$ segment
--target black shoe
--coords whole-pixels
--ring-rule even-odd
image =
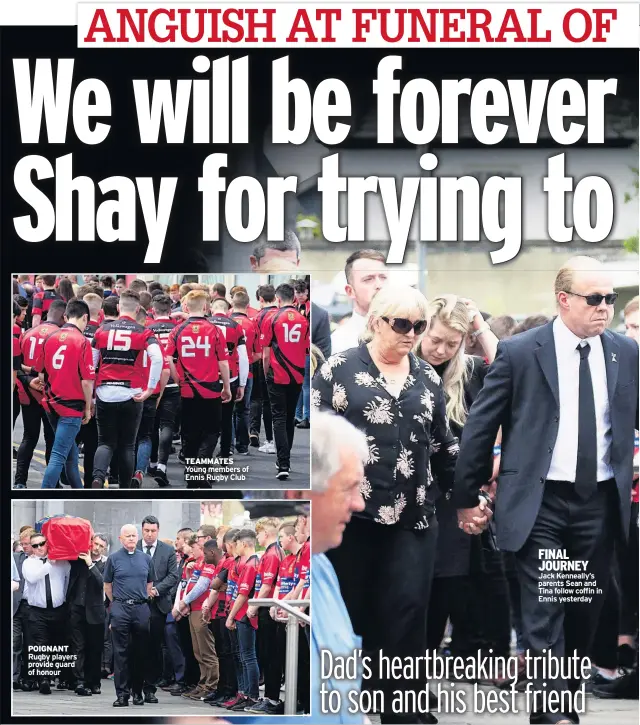
[[[166,687],[162,687],[163,691],[167,692],[172,695],[174,694],[179,695],[185,692],[186,688],[184,684],[180,683],[175,683],[171,685]]]
[[[19,681],[13,681],[13,690],[22,690],[22,683]]]
[[[260,444],[259,441],[259,436],[255,434],[250,434],[249,439],[249,446],[258,448]]]
[[[29,680],[23,680],[21,683],[21,687],[22,691],[26,692],[30,692],[37,688],[37,684],[33,681]]]
[[[277,479],[281,481],[288,480],[290,475],[288,469],[279,469],[276,475]]]
[[[101,672],[101,679],[108,679],[111,673],[104,669],[102,669]]]
[[[14,490],[23,490],[27,488],[28,487],[24,484],[15,484],[13,487]]]
[[[297,427],[301,424],[302,420],[300,419],[294,418],[294,426]]]
[[[144,702],[146,703],[153,704],[157,704],[159,701],[155,694],[151,693],[146,693],[144,697]]]
[[[208,693],[205,697],[201,698],[203,702],[209,704],[213,702],[218,699],[219,699],[220,696],[217,691],[213,691]]]
[[[92,690],[87,687],[82,683],[78,683],[76,686],[75,691],[76,695],[81,696],[91,696],[92,694]]]
[[[113,702],[113,707],[126,707],[129,705],[129,701],[128,697],[124,696],[118,696],[116,700],[116,701]]]
[[[99,685],[93,685],[95,686],[91,686],[91,693],[94,694],[98,695],[101,694],[101,686]]]
[[[162,689],[164,689],[174,684],[176,680],[168,680],[164,678],[162,678],[156,683],[156,687]]]
[[[93,479],[91,486],[92,489],[103,489],[104,487],[104,482],[99,479],[95,478],[97,479]],[[123,705],[119,705],[117,706],[121,706]],[[114,706],[116,706],[115,703]]]
[[[310,427],[310,421],[307,419],[303,419],[297,426],[298,429],[309,429]]]
[[[257,702],[251,698],[245,696],[239,699],[237,703],[228,708],[229,711],[236,712],[240,712],[244,711],[246,707],[254,705]]]
[[[56,688],[58,690],[74,689],[69,687],[68,683],[67,683],[63,681],[58,681]]]
[[[171,689],[167,691],[173,696],[180,696],[187,693],[191,691],[196,688],[191,687],[187,687],[183,685],[175,685],[175,690]]]
[[[170,487],[171,485],[168,479],[166,472],[159,469],[153,473],[153,478],[159,487]]]
[[[607,678],[603,676],[596,670],[591,673],[590,677],[586,680],[585,687],[585,692],[592,692],[594,687],[599,687],[599,686],[613,682],[613,679]]]
[[[604,699],[623,699],[638,700],[639,694],[639,676],[638,669],[634,669],[625,672],[623,675],[605,684],[594,686],[592,693],[597,697]]]
[[[145,699],[141,693],[137,693],[133,695],[133,705],[140,706],[144,705],[145,701]]]
[[[226,694],[219,694],[215,699],[208,702],[209,705],[217,707],[222,707],[223,703],[230,699],[232,695]]]
[[[39,690],[40,694],[46,695],[50,695],[51,693],[51,687],[49,681],[44,681],[40,682],[39,686]]]

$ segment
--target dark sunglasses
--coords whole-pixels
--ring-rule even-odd
[[[45,546],[47,542],[45,541],[43,541],[43,542],[31,544],[32,548],[36,549],[41,547]]]
[[[604,299],[607,305],[613,305],[616,301],[618,297],[618,293],[612,293],[604,295],[600,294],[582,295],[577,293],[569,292],[567,294],[584,298],[588,306],[597,306],[601,304]]]
[[[412,328],[416,335],[420,335],[425,331],[428,324],[426,320],[419,320],[414,323],[405,318],[389,318],[383,315],[382,319],[389,324],[394,332],[405,335],[409,333]]]

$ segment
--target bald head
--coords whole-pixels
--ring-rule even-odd
[[[119,539],[123,547],[129,551],[133,551],[135,549],[138,539],[137,528],[133,525],[130,524],[122,526]]]
[[[585,256],[578,256],[570,258],[557,274],[555,284],[555,293],[561,319],[574,334],[581,338],[593,337],[602,334],[613,318],[614,306],[601,299],[598,304],[588,304],[599,297],[613,294],[613,280],[611,275],[598,260]]]

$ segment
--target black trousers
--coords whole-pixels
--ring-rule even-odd
[[[600,613],[590,652],[592,663],[602,668],[613,669],[617,668],[617,652],[620,617],[620,596],[617,571],[611,571],[608,587]]]
[[[184,681],[187,686],[194,686],[198,684],[200,676],[200,669],[194,655],[189,622],[189,617],[182,617],[176,624],[182,652],[185,659],[185,672]]]
[[[27,674],[27,664],[26,655],[28,651],[29,642],[29,610],[30,608],[26,599],[22,599],[12,621],[13,637],[13,681],[26,680],[32,679]]]
[[[76,441],[83,443],[83,462],[84,472],[83,481],[85,489],[90,489],[92,484],[95,455],[98,445],[98,429],[96,419],[94,415],[86,425],[82,425]]]
[[[302,383],[291,383],[284,385],[274,383],[272,379],[267,379],[273,422],[273,430],[277,453],[277,463],[280,470],[290,470],[290,452],[293,444],[295,428],[295,412],[299,395],[302,388]]]
[[[265,670],[264,678],[265,686],[265,697],[275,701],[279,701],[283,675],[285,671],[286,651],[286,623],[271,621],[274,625],[273,648],[269,654],[271,659],[268,666]],[[259,622],[259,633],[263,622]]]
[[[98,447],[96,451],[94,462],[93,478],[103,483],[107,476],[107,471],[114,455],[117,459],[117,468],[120,488],[129,488],[135,467],[135,447],[137,434],[141,419],[143,408],[143,403],[137,403],[133,399],[119,403],[105,403],[98,398],[96,404],[96,412],[98,431]]]
[[[199,398],[182,398],[182,432],[184,440],[184,446],[183,450],[185,458],[212,458],[219,437],[221,425],[221,398],[207,399]],[[203,484],[196,482],[192,487],[202,488]]]
[[[166,466],[170,455],[174,430],[176,429],[176,418],[179,411],[181,398],[180,393],[178,388],[165,388],[162,398],[156,412],[154,429],[152,439],[151,462],[156,462]]]
[[[620,635],[635,635],[638,630],[639,592],[639,576],[640,572],[639,553],[639,530],[638,525],[639,503],[631,503],[631,517],[628,542],[620,544],[617,550],[620,578],[621,598]]]
[[[110,611],[107,607],[105,615],[103,642],[102,669],[111,674],[114,668],[113,648],[113,644],[110,627],[111,619]]]
[[[261,361],[257,361],[254,365],[253,370],[254,379],[250,410],[250,434],[260,436],[261,423],[264,419],[265,437],[267,441],[273,440],[272,416],[269,398],[269,393],[264,374],[263,366]]]
[[[14,483],[27,485],[29,470],[33,455],[40,436],[41,424],[43,428],[45,441],[45,459],[48,463],[55,436],[43,407],[33,400],[29,405],[22,405],[23,437],[17,452],[16,467]]]
[[[90,687],[100,685],[101,673],[101,666],[104,642],[104,623],[89,624],[86,617],[86,610],[84,606],[72,604],[69,611],[70,638],[72,651],[76,656],[74,667],[74,676],[77,682],[82,682]]]
[[[309,641],[302,631],[300,632],[298,642],[298,657],[297,696],[298,702],[305,713],[310,713],[310,654]]]
[[[271,618],[268,607],[263,607],[258,610],[257,652],[259,667],[264,676],[265,690],[265,697],[277,701],[279,696],[283,672],[284,660],[279,659],[277,640],[278,636],[278,623]]]
[[[129,605],[122,602],[113,601],[111,607],[111,628],[114,656],[114,679],[117,697],[122,696],[128,698],[132,691],[141,694],[148,656],[149,638],[149,606],[145,603],[137,605]]]
[[[29,644],[34,647],[63,645],[67,644],[66,638],[68,610],[66,604],[53,609],[29,606]],[[43,681],[48,681],[52,678],[46,676],[36,677],[32,679]],[[60,673],[61,679],[66,679],[66,672],[63,668]],[[27,655],[27,667],[36,664],[35,660],[31,663]]]
[[[521,589],[521,604],[524,634],[532,656],[541,656],[544,649],[559,658],[577,653],[580,658],[588,656],[609,581],[609,575],[615,540],[619,536],[618,513],[618,496],[614,480],[600,484],[588,500],[582,500],[576,495],[573,483],[547,481],[540,509],[532,530],[524,546],[516,554],[516,563]],[[589,603],[563,603],[560,596],[555,596],[556,601],[549,601],[552,597],[542,595],[539,587],[542,561],[540,550],[558,550],[563,548],[570,560],[584,560],[588,561],[586,571],[594,575],[596,585],[603,593],[594,595]],[[579,679],[564,680],[560,678],[545,681],[539,678],[534,682],[534,691],[576,691],[581,683]],[[580,720],[574,712],[550,713],[538,708],[531,713],[531,722],[555,723],[563,719]]]
[[[335,569],[340,583],[340,589],[351,619],[355,633],[363,638],[363,653],[371,656],[376,663],[381,649],[386,656],[413,657],[425,655],[427,625],[425,611],[430,594],[437,537],[437,521],[434,515],[429,522],[429,527],[421,531],[405,530],[395,525],[385,526],[364,518],[353,518],[346,527],[341,545],[327,554]],[[384,689],[386,702],[391,704],[393,690],[420,691],[424,686],[424,680],[385,680],[375,683],[372,678],[366,684],[367,689]],[[415,714],[408,713],[405,717],[392,715],[390,710],[382,715],[382,722],[415,723]],[[390,593],[381,596],[380,592]]]
[[[146,656],[147,664],[144,688],[145,693],[155,694],[157,688],[156,684],[162,675],[163,665],[162,645],[164,640],[164,632],[167,614],[163,614],[152,604],[148,606],[150,611],[149,630],[149,644]]]
[[[232,428],[233,424],[233,416],[235,405],[235,399],[239,385],[238,379],[230,384],[232,398],[229,402],[221,404],[221,420],[220,443],[220,450],[219,455],[223,458],[227,458],[231,457]]]
[[[233,696],[238,692],[238,688],[235,665],[232,653],[232,646],[229,631],[225,626],[226,618],[222,617],[211,620],[210,627],[214,636],[216,650],[219,662],[219,678],[217,690],[220,695],[226,695]]]

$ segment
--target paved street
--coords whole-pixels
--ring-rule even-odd
[[[310,485],[310,459],[309,455],[310,433],[308,429],[296,430],[291,457],[291,470],[289,480],[281,482],[276,478],[275,455],[258,452],[258,448],[250,448],[250,456],[235,456],[232,464],[226,465],[222,464],[216,468],[216,480],[211,487],[228,490],[233,489],[308,489]],[[40,488],[44,471],[46,466],[44,438],[41,434],[29,471],[28,488]],[[176,455],[170,455],[167,473],[173,488],[186,488],[184,477],[185,468],[178,460]],[[22,417],[18,416],[13,434],[14,450],[16,450],[22,438]],[[142,488],[161,490],[152,478],[145,476]],[[80,462],[81,478],[84,472],[82,456]],[[234,480],[233,476],[240,478],[245,480]],[[12,467],[15,472],[15,459]],[[248,471],[241,470],[248,467]]]
[[[77,697],[74,692],[53,690],[51,696],[43,696],[36,692],[32,693],[13,692],[13,716],[62,715],[72,717],[90,714],[116,715],[124,723],[128,718],[138,716],[181,716],[202,715],[227,717],[231,714],[221,708],[215,708],[181,697],[173,697],[159,690],[157,694],[160,702],[156,705],[130,706],[125,710],[116,710],[112,708],[115,692],[112,680],[102,680],[102,694],[89,697]],[[611,725],[638,725],[638,701],[624,700],[603,700],[587,695],[587,713],[581,716],[581,725],[600,725],[605,722]],[[497,722],[501,725],[527,725],[528,717],[524,712],[524,695],[518,695],[517,706],[521,712],[517,714],[481,713],[448,714],[444,713],[436,715],[442,725],[472,725]],[[468,705],[473,702],[472,685],[460,684],[458,688],[465,690],[465,701]],[[370,716],[372,723],[380,723],[379,716]],[[483,687],[482,692],[496,689]]]

